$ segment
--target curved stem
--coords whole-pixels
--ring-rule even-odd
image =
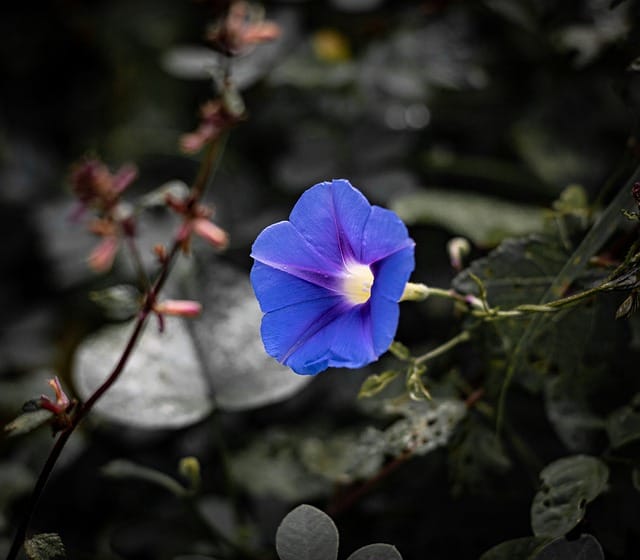
[[[133,330],[125,347],[117,363],[107,378],[84,403],[77,407],[68,427],[60,432],[39,475],[29,500],[26,513],[19,524],[6,560],[15,560],[24,542],[29,525],[47,482],[67,442],[72,434],[96,403],[117,380],[126,366],[131,355],[143,331],[154,304],[167,279],[181,246],[180,240],[175,239],[154,283],[150,288]],[[191,191],[191,198],[194,202],[202,196],[210,179],[209,174],[215,169],[214,164],[219,153],[219,147],[220,141],[211,142]]]
[[[417,357],[414,361],[416,365],[422,364],[444,354],[458,345],[468,341],[471,336],[469,331],[463,331],[448,341],[421,356]]]

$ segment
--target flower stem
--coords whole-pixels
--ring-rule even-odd
[[[414,359],[415,364],[422,364],[444,354],[458,345],[468,341],[472,335],[467,331],[463,331],[451,339],[432,350]]]
[[[180,240],[174,239],[172,246],[162,266],[154,283],[149,289],[143,305],[138,315],[134,328],[124,349],[117,363],[107,378],[84,403],[76,407],[75,412],[68,427],[61,431],[52,448],[41,470],[29,500],[26,513],[19,524],[6,560],[15,560],[24,542],[29,525],[47,482],[66,444],[72,434],[96,403],[117,380],[125,368],[132,353],[143,331],[149,316],[153,310],[153,306],[168,277],[181,246]],[[207,153],[201,164],[200,170],[191,190],[191,198],[194,202],[202,196],[211,178],[210,174],[215,168],[214,163],[221,152],[219,144],[225,144],[219,140],[208,146]]]

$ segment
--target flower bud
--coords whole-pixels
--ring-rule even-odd
[[[447,250],[451,265],[454,269],[458,271],[462,269],[464,257],[465,257],[470,253],[471,247],[469,242],[466,238],[460,237],[454,237],[447,242]]]
[[[92,251],[88,259],[88,264],[90,268],[96,272],[106,272],[111,269],[118,249],[118,239],[114,236],[105,236],[102,240]]]
[[[197,218],[192,221],[192,231],[218,249],[223,249],[227,248],[229,240],[226,232],[218,226],[206,218]]]
[[[190,300],[167,300],[156,303],[153,307],[154,312],[160,315],[166,315],[186,317],[197,317],[201,312],[202,306],[199,302]]]

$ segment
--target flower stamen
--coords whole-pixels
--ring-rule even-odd
[[[374,277],[369,266],[358,263],[353,263],[346,266],[345,276],[344,276],[342,288],[343,293],[349,302],[355,305],[366,303],[371,298],[371,288],[374,281]]]

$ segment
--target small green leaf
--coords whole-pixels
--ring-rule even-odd
[[[411,353],[408,347],[398,341],[393,341],[389,348],[389,352],[394,355],[398,359],[404,361],[411,359]]]
[[[178,497],[183,497],[187,490],[179,483],[175,479],[164,473],[151,468],[146,467],[127,460],[120,459],[114,460],[103,466],[101,470],[103,474],[112,478],[125,479],[135,479],[142,480],[161,487],[167,490]]]
[[[483,246],[494,246],[507,237],[524,235],[544,230],[544,215],[541,209],[470,192],[456,192],[433,189],[427,191],[400,196],[391,202],[391,208],[408,224],[436,224],[452,232],[467,237],[477,244]]]
[[[291,511],[282,521],[276,533],[276,549],[281,560],[336,560],[338,552],[338,546],[339,538],[338,531],[332,519],[322,511],[312,506],[303,504]]]
[[[484,553],[479,560],[534,560],[539,552],[549,543],[553,540],[551,537],[524,537],[507,541],[499,544]]]
[[[592,535],[582,534],[579,539],[569,541],[565,538],[558,538],[549,543],[532,558],[532,560],[604,560],[604,556],[602,548],[597,540]]]
[[[365,546],[357,550],[348,557],[347,560],[402,560],[402,557],[398,551],[394,546],[387,544],[377,543]]]
[[[394,370],[388,370],[380,374],[375,374],[366,378],[362,385],[358,394],[358,398],[366,398],[374,396],[384,390],[399,374],[399,372]]]
[[[141,300],[141,294],[134,286],[122,284],[117,285],[98,291],[94,291],[89,294],[91,300],[100,307],[107,318],[112,320],[119,321],[130,319],[137,313],[140,308]]]
[[[605,463],[594,457],[583,455],[575,455],[558,460],[546,466],[540,473],[542,484],[541,488],[534,497],[531,509],[531,520],[533,532],[537,536],[563,536],[577,525],[583,518],[586,506],[604,491],[608,482],[609,470]]]
[[[40,409],[30,412],[25,412],[6,425],[4,427],[4,431],[8,433],[8,435],[13,436],[21,435],[29,432],[41,426],[53,417],[52,412],[44,409]]]
[[[55,533],[43,533],[35,535],[24,542],[24,548],[26,555],[29,560],[66,560],[66,555],[65,548],[59,535]]]

